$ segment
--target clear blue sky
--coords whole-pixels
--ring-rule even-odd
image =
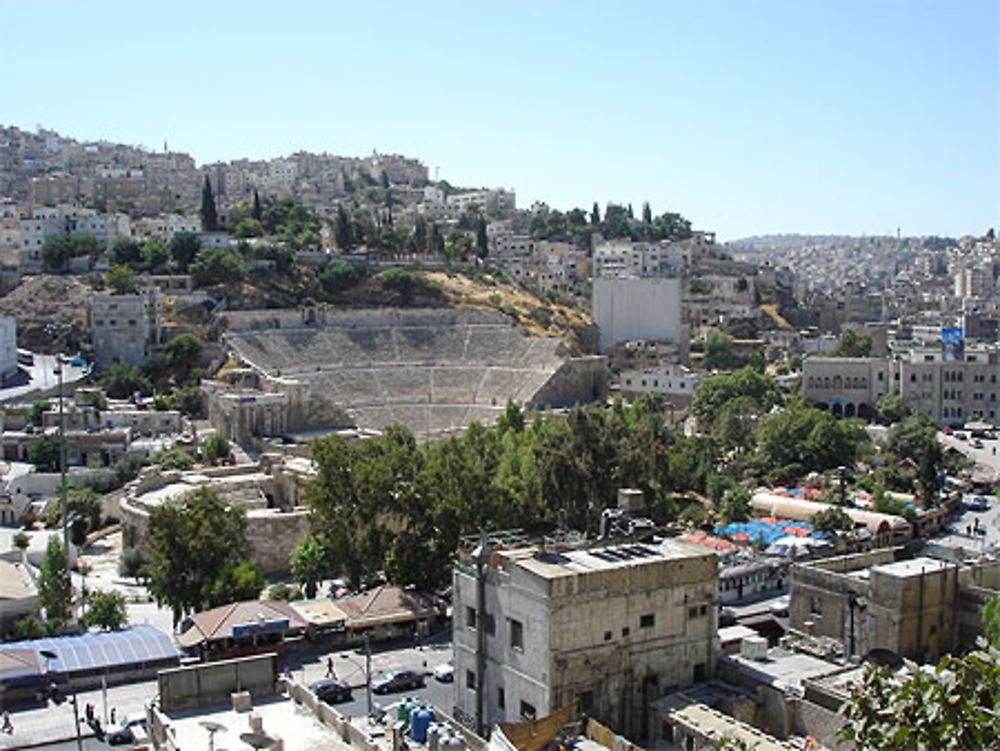
[[[302,149],[357,156],[376,150],[418,158],[453,184],[514,187],[521,207],[537,199],[561,209],[613,201],[679,212],[725,239],[771,232],[885,233],[962,235],[1000,226],[1000,24],[997,1],[753,0],[658,2],[322,2],[20,2],[6,1],[0,19],[0,122],[31,128],[40,124],[81,140],[102,139],[189,152],[200,163],[243,157],[270,158]]]

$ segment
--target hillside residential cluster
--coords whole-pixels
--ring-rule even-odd
[[[69,741],[81,734],[164,750],[208,742],[210,747],[401,749],[406,741],[430,750],[675,749],[849,749],[844,716],[871,663],[893,667],[897,678],[975,648],[993,617],[1000,632],[1000,401],[1000,242],[994,237],[759,237],[723,244],[677,215],[613,204],[563,212],[539,202],[521,209],[513,189],[452,187],[415,158],[377,153],[360,158],[301,152],[277,159],[198,165],[191,156],[0,126],[0,635],[0,707],[14,748]],[[451,581],[425,590],[397,580],[409,549],[394,547],[383,572],[308,557],[322,541],[324,504],[353,503],[359,527],[337,543],[365,555],[398,528],[406,503],[422,510],[486,456],[484,432],[497,431],[499,448],[516,444],[507,431],[542,431],[555,420],[598,435],[590,414],[635,430],[632,407],[657,414],[640,454],[669,434],[665,455],[629,456],[633,465],[663,464],[657,485],[631,464],[578,491],[590,527],[574,529],[568,521],[505,530],[489,524],[445,552]],[[162,520],[207,496],[238,517],[242,561],[261,579],[223,582],[242,597],[172,602],[156,588],[150,566],[163,561]],[[802,454],[760,467],[763,426],[788,414],[818,426],[804,437],[790,421],[775,441],[821,453],[845,435],[874,449],[814,468]],[[372,457],[409,446],[454,450],[436,486],[399,489]],[[505,483],[520,479],[554,461],[570,473],[576,457],[549,447],[513,459]],[[120,598],[124,622],[94,621],[97,593]],[[372,523],[357,497],[372,486],[384,501]],[[46,706],[58,691],[71,695],[78,721]],[[56,564],[67,571],[64,589],[52,595]],[[123,701],[120,717],[107,714],[108,692]],[[757,482],[731,480],[736,466]]]

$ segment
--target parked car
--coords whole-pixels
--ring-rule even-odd
[[[116,727],[109,729],[106,735],[106,740],[108,744],[113,746],[134,744],[137,740],[136,735],[136,731],[141,731],[145,734],[146,718],[144,714],[129,715],[120,722]]]
[[[974,448],[981,449],[984,447],[983,441],[977,438],[973,439],[971,443]]]
[[[434,668],[433,673],[435,679],[441,682],[452,682],[454,679],[454,666],[452,661],[448,661],[440,664]]]
[[[324,679],[310,685],[309,688],[319,699],[329,704],[333,704],[352,700],[351,687],[345,682],[335,679]]]
[[[989,505],[985,497],[977,495],[966,499],[965,504],[968,509],[974,511],[985,511],[989,509]]]
[[[413,670],[405,669],[400,669],[388,672],[377,677],[372,681],[372,691],[380,694],[418,688],[425,686],[425,679],[423,674]]]

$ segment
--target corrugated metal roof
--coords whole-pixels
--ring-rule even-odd
[[[76,672],[179,659],[179,654],[171,636],[146,623],[118,631],[90,633],[80,635],[30,640],[3,645],[0,649],[0,654],[10,650],[27,649],[35,652],[41,664],[45,664],[45,659],[41,654],[42,649],[56,654],[58,658],[49,661],[48,670],[55,672]]]

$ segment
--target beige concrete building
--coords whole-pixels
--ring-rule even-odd
[[[894,548],[792,565],[789,616],[791,629],[836,639],[844,645],[845,655],[862,657],[874,649],[884,649],[917,661],[935,661],[943,654],[959,647],[968,635],[960,626],[962,579],[972,580],[972,571],[962,574],[958,565],[926,557],[902,559],[902,548]]]
[[[484,725],[546,715],[577,699],[580,711],[633,738],[645,738],[648,732],[650,703],[665,693],[711,677],[718,653],[717,618],[717,560],[714,551],[674,539],[655,542],[618,544],[587,549],[540,549],[536,547],[493,551],[477,565],[470,557],[456,565],[454,576],[454,633],[456,706],[466,718],[480,717]]]
[[[870,418],[875,416],[875,404],[881,395],[888,393],[901,395],[912,409],[943,423],[960,425],[969,420],[979,418],[993,422],[1000,417],[1000,349],[994,346],[967,347],[960,359],[947,359],[940,348],[916,349],[888,358],[834,358],[808,357],[803,364],[803,394],[806,400],[832,412],[836,416]]]

